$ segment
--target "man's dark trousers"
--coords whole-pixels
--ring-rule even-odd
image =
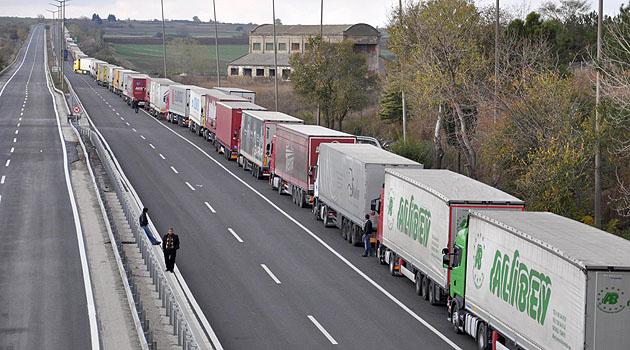
[[[173,271],[175,263],[176,255],[176,249],[165,249],[164,252],[165,261],[166,269],[172,271]]]

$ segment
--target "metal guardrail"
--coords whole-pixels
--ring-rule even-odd
[[[177,335],[177,344],[186,350],[194,350],[201,349],[183,312],[183,308],[177,300],[160,263],[161,258],[157,255],[144,231],[139,225],[140,207],[130,192],[129,187],[113,159],[112,153],[101,139],[99,135],[90,128],[80,126],[73,122],[74,126],[83,140],[93,145],[105,170],[121,204],[125,217],[139,248],[153,284],[169,319],[169,324],[173,326],[173,335]],[[145,330],[145,336],[148,344],[152,344],[152,332],[146,332],[148,324],[142,302],[137,295],[135,279],[131,273],[121,244],[119,233],[114,231],[114,236],[116,240],[116,246],[125,266],[126,275],[133,294],[136,310]],[[85,113],[84,107],[67,79],[66,79],[72,101],[81,107],[81,110]],[[103,190],[98,186],[100,194],[104,198]]]

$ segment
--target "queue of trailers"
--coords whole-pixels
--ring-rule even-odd
[[[366,213],[376,229],[375,237],[370,240],[376,250],[376,260],[387,266],[390,274],[410,279],[418,295],[434,305],[447,305],[445,314],[454,332],[472,335],[480,349],[628,349],[630,334],[626,328],[630,319],[630,242],[590,226],[549,213],[526,212],[524,201],[486,184],[448,170],[423,169],[423,165],[383,150],[379,145],[363,143],[364,138],[318,126],[304,124],[300,119],[256,105],[254,91],[221,87],[210,89],[176,83],[168,79],[152,77],[81,55],[74,47],[68,47],[75,61],[75,73],[88,74],[129,103],[136,101],[153,116],[184,127],[207,140],[215,150],[257,178],[266,178],[270,186],[280,194],[288,194],[298,207],[311,207],[314,218],[327,227],[338,227],[341,238],[355,245],[362,245]]]

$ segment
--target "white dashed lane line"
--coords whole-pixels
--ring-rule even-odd
[[[148,145],[153,149],[155,149],[155,147],[151,144]]]
[[[170,167],[174,173],[178,174],[178,171],[172,166]]]
[[[16,136],[19,132],[19,130],[16,130],[15,133]]]
[[[17,138],[14,138],[13,141],[13,143],[16,143],[17,142]]]
[[[236,238],[238,242],[242,243],[244,242],[236,233],[232,228],[228,228],[228,231]]]
[[[204,202],[204,203],[212,213],[216,213],[215,209],[207,202]]]
[[[133,133],[134,132],[136,132],[138,131],[134,128],[132,128]]]
[[[5,164],[5,167],[8,167],[10,164],[11,160],[9,159],[8,159]]]
[[[10,150],[10,153],[13,153],[15,149],[13,146]]]
[[[4,184],[5,182],[5,180],[6,176],[2,176],[0,179],[0,184]]]
[[[281,284],[281,282],[265,264],[260,264],[261,266],[269,276],[273,279],[276,284]]]
[[[146,138],[142,135],[139,136],[144,140],[146,140]]]
[[[128,126],[131,125],[127,122],[124,123]]]
[[[195,189],[189,182],[185,182],[186,185],[193,191],[195,191]]]
[[[164,160],[165,160],[165,157],[161,154],[159,154],[160,157]]]
[[[333,345],[337,345],[338,344],[337,342],[326,330],[312,315],[307,315],[307,316],[311,321],[326,337]]]

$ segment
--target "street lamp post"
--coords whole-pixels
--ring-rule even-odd
[[[278,111],[278,75],[277,52],[277,44],[276,29],[275,4],[275,0],[272,0],[273,23],[274,50],[274,69],[275,75],[274,73],[275,93],[275,111]]]
[[[595,185],[594,212],[595,227],[601,227],[601,178],[600,170],[601,164],[601,154],[599,138],[600,120],[601,116],[599,111],[600,105],[601,85],[600,87],[600,72],[598,68],[596,75],[596,98],[595,131],[596,135],[595,148],[595,170],[594,179]],[[599,0],[598,13],[597,47],[597,57],[598,65],[601,60],[602,39],[603,25],[603,0]]]
[[[166,54],[165,39],[165,28],[164,11],[163,0],[161,0],[161,4],[162,24],[162,30],[163,56],[163,62],[164,78],[167,78]]]
[[[217,81],[217,86],[220,87],[221,85],[220,79],[219,62],[219,58],[218,37],[217,23],[216,12],[216,7],[215,0],[213,0],[214,23],[215,35],[215,43],[216,61]]]

